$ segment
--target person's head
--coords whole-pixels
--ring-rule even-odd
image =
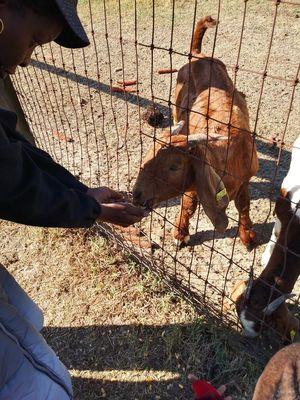
[[[83,47],[89,44],[88,39],[80,22],[76,10],[77,0],[0,0],[0,78],[7,74],[13,74],[18,66],[28,66],[34,47],[50,42],[54,40],[61,45],[65,47],[74,48]]]

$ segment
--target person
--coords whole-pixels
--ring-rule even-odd
[[[90,188],[81,183],[70,173],[56,162],[45,152],[32,145],[16,131],[17,116],[9,111],[0,109],[0,218],[18,223],[46,227],[90,227],[96,221],[100,221],[127,226],[139,221],[148,214],[144,211],[124,201],[119,193],[107,187]],[[67,370],[39,333],[43,326],[43,316],[41,311],[28,296],[4,267],[0,265],[0,400],[8,399],[19,400],[58,400],[73,399],[73,394],[70,376]],[[0,0],[0,77],[4,78],[9,74],[14,74],[18,66],[27,67],[35,47],[53,41],[67,48],[80,48],[88,45],[89,41],[77,14],[77,0]]]

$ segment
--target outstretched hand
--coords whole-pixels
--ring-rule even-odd
[[[217,389],[220,395],[223,396],[224,400],[232,400],[232,398],[233,397],[229,396],[224,397],[225,391],[226,391],[226,387],[227,386],[223,385],[221,386]]]
[[[127,227],[142,220],[145,217],[149,215],[149,212],[142,209],[134,206],[126,201],[127,199],[124,193],[118,192],[111,189],[107,187],[98,187],[100,188],[88,189],[87,194],[95,199],[101,206],[101,214],[99,218],[99,221],[110,223],[122,226]]]
[[[127,227],[142,220],[145,217],[149,215],[149,212],[134,206],[128,203],[111,203],[107,204],[101,204],[101,214],[99,220],[105,222],[111,223],[125,227]]]

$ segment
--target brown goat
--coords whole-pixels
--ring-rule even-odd
[[[161,137],[148,152],[144,160],[133,190],[134,203],[152,208],[161,202],[182,195],[180,213],[175,223],[174,236],[179,243],[187,243],[189,239],[189,221],[195,212],[199,202],[217,230],[223,232],[227,228],[228,220],[225,211],[229,201],[234,199],[239,215],[239,232],[242,242],[247,246],[252,247],[254,243],[254,233],[249,215],[250,201],[248,189],[249,180],[259,170],[255,144],[250,133],[248,112],[244,94],[236,90],[228,74],[225,66],[220,60],[205,56],[200,52],[203,36],[207,28],[215,25],[216,21],[209,17],[203,17],[197,24],[192,45],[192,60],[179,70],[175,95],[174,122],[180,121],[179,126],[174,129],[172,134],[168,131],[164,131]]]
[[[300,343],[296,343],[282,349],[273,356],[266,366],[256,385],[252,400],[300,400]]]
[[[284,301],[289,298],[300,273],[300,191],[299,178],[300,156],[300,136],[294,143],[292,154],[292,159],[289,171],[282,184],[280,195],[276,201],[275,212],[277,218],[270,242],[269,242],[262,258],[265,268],[257,279],[250,283],[246,289],[247,283],[243,282],[231,297],[236,301],[237,311],[247,336],[256,337],[262,328],[260,320],[264,320],[265,324],[273,326],[285,337],[290,338],[290,331],[299,331],[299,321],[291,315]]]

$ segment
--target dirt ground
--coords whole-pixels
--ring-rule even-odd
[[[257,134],[260,169],[250,186],[252,219],[261,245],[250,253],[236,240],[237,212],[232,204],[229,208],[230,224],[225,234],[215,236],[211,224],[201,210],[191,223],[191,245],[179,251],[173,244],[171,233],[172,225],[178,209],[178,199],[158,208],[142,225],[147,237],[158,245],[154,252],[146,247],[140,250],[141,255],[151,262],[153,268],[179,281],[195,294],[202,297],[201,301],[214,308],[214,313],[222,313],[223,297],[228,294],[237,280],[247,277],[252,264],[257,275],[261,270],[260,259],[264,246],[270,236],[273,221],[272,210],[274,198],[289,166],[291,145],[299,133],[299,84],[295,86],[298,70],[300,6],[279,5],[276,10],[275,2],[255,0],[241,2],[236,0],[196,2],[179,1],[124,1],[109,0],[101,2],[80,1],[80,10],[91,39],[91,47],[75,51],[63,50],[54,45],[37,50],[32,67],[19,73],[14,82],[16,89],[38,143],[84,182],[91,185],[107,185],[124,190],[131,191],[142,157],[157,133],[141,120],[141,115],[154,99],[166,116],[169,112],[168,101],[173,97],[176,75],[158,75],[157,69],[172,66],[179,69],[187,60],[196,3],[196,20],[204,15],[211,15],[219,20],[218,28],[207,31],[204,41],[204,53],[218,57],[226,64],[231,77],[236,80],[236,87],[245,93],[250,114],[251,127]],[[124,78],[138,80],[138,94],[110,93],[110,84]],[[280,138],[284,135],[286,146],[280,154],[278,149],[267,144],[269,136]],[[57,314],[56,324],[66,320],[66,313],[72,313],[72,306],[65,310],[63,306]],[[236,65],[240,47],[239,68],[237,74],[232,67]],[[57,297],[64,291],[64,287],[57,289]],[[171,46],[174,52],[170,55],[168,50]],[[260,75],[266,68],[267,76]],[[236,317],[231,317],[232,325]],[[242,45],[240,49],[242,27]]]
[[[215,385],[227,382],[229,391],[239,399],[250,399],[257,378],[263,367],[265,359],[253,351],[253,355],[242,353],[243,346],[238,344],[236,335],[206,321],[205,317],[197,315],[189,305],[164,286],[161,280],[154,277],[151,272],[136,265],[128,254],[123,255],[94,230],[61,230],[23,227],[15,224],[2,222],[0,226],[0,260],[44,311],[45,321],[44,336],[71,372],[76,400],[97,400],[103,398],[114,400],[178,399],[185,400],[192,398],[187,378],[188,372],[213,381]]]

